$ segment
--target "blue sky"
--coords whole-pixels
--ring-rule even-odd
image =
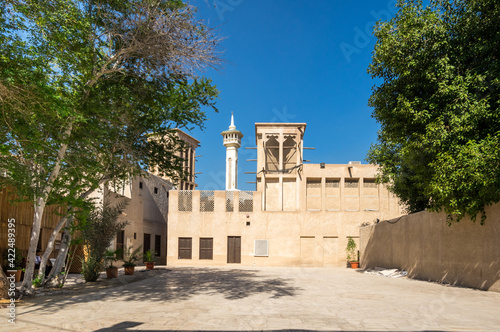
[[[208,120],[203,131],[196,129],[188,132],[202,143],[196,154],[201,156],[196,165],[198,189],[210,189],[223,190],[225,178],[225,151],[220,133],[229,127],[231,111],[235,113],[235,125],[245,135],[239,153],[239,190],[254,190],[256,186],[245,181],[255,181],[255,175],[243,173],[256,171],[256,163],[245,160],[255,158],[255,150],[244,150],[255,145],[254,122],[306,122],[307,126],[304,138],[304,146],[317,148],[305,151],[305,158],[314,163],[321,162],[339,164],[355,161],[366,163],[365,158],[371,143],[375,142],[379,126],[371,116],[372,109],[366,105],[373,86],[376,82],[367,73],[376,39],[372,34],[372,28],[377,19],[385,20],[395,13],[395,0],[311,0],[195,0],[190,3],[198,7],[198,16],[208,21],[210,27],[216,27],[225,39],[221,46],[226,63],[221,71],[209,71],[203,74],[212,78],[220,92],[218,103],[219,114],[207,109]]]

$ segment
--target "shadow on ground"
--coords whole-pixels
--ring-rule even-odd
[[[158,331],[156,330],[137,329],[138,325],[139,326],[143,324],[138,322],[125,321],[114,325],[108,328],[98,329],[93,332],[129,331],[149,332]],[[278,332],[314,332],[319,330],[301,329],[275,329],[271,330],[258,330],[264,332],[269,332],[273,331]],[[194,330],[175,330],[181,332],[212,332],[214,331]],[[220,331],[230,332],[237,331],[242,332],[246,332],[243,330],[222,330]],[[335,331],[340,331],[338,330],[321,330],[322,332]],[[424,332],[440,332],[438,331],[429,331],[425,330]],[[168,332],[172,332],[174,331],[168,330],[163,330]],[[247,330],[250,331],[255,331],[253,330]]]
[[[257,294],[268,293],[270,298],[277,298],[285,296],[295,296],[301,289],[293,286],[290,279],[274,278],[260,274],[258,270],[244,270],[234,269],[230,270],[209,268],[175,268],[171,270],[166,269],[153,272],[156,276],[135,282],[123,285],[118,284],[114,287],[100,288],[91,293],[39,297],[28,301],[27,305],[34,304],[33,310],[41,310],[56,311],[63,310],[64,306],[79,303],[89,303],[109,299],[116,299],[120,301],[143,301],[176,302],[186,300],[198,294],[211,295],[221,295],[230,300],[237,300]],[[29,314],[29,309],[22,314]]]

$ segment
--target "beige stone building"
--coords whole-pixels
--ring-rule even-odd
[[[116,237],[111,246],[117,249],[136,248],[142,245],[143,253],[152,248],[156,251],[158,264],[166,264],[168,202],[169,192],[173,189],[188,189],[192,190],[196,188],[195,177],[195,152],[200,142],[179,129],[176,129],[176,135],[187,144],[187,148],[178,154],[184,159],[183,164],[184,169],[187,173],[187,178],[176,183],[170,178],[157,176],[156,172],[149,173],[145,172],[143,176],[139,176],[126,183],[114,186],[112,184],[96,195],[106,200],[112,205],[120,201],[128,203],[120,219],[128,221],[128,225]]]
[[[169,197],[167,259],[168,265],[222,265],[229,264],[287,266],[342,266],[346,264],[345,249],[348,237],[359,238],[359,226],[363,223],[392,218],[403,215],[398,200],[383,186],[375,182],[377,167],[372,165],[363,165],[358,162],[340,165],[328,164],[304,164],[303,153],[304,148],[303,141],[306,128],[306,123],[256,123],[255,127],[257,156],[256,191],[223,190],[219,191],[179,190],[171,191]],[[224,136],[224,142],[230,139],[239,139],[240,135]],[[225,157],[237,158],[237,148],[235,157],[233,151]],[[239,142],[230,146],[241,146]]]

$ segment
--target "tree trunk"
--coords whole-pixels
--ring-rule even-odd
[[[55,240],[58,234],[64,226],[69,227],[74,217],[69,215],[72,211],[74,207],[70,206],[67,211],[67,215],[62,218],[54,229],[52,233],[46,248],[41,258],[40,268],[38,276],[43,279],[42,286],[47,282],[44,279],[47,262],[54,248]],[[79,199],[85,199],[104,183],[108,181],[108,177],[106,176],[101,179],[96,186],[91,187],[89,190],[80,195]],[[60,258],[58,256],[56,259]]]
[[[5,274],[3,271],[3,269],[0,265],[0,297],[1,299],[5,299],[9,298],[8,295],[9,283]]]
[[[66,259],[71,239],[71,235],[69,229],[69,222],[67,222],[66,228],[63,234],[61,245],[59,252],[54,265],[51,270],[45,282],[46,286],[51,284],[54,285],[58,283],[58,277],[62,270],[63,265]]]
[[[73,218],[68,215],[66,215],[60,220],[58,224],[54,229],[52,233],[46,248],[41,258],[40,266],[38,276],[39,277],[43,280],[45,279],[45,272],[47,264],[47,262],[53,250],[55,242],[57,235],[69,219]],[[42,284],[46,283],[44,281]],[[68,213],[70,212],[69,210]]]
[[[34,272],[35,264],[36,251],[41,227],[41,222],[46,202],[46,200],[40,197],[36,201],[35,206],[35,210],[33,220],[33,226],[30,239],[30,243],[28,253],[24,278],[23,282],[20,289],[21,293],[30,294],[33,292],[32,285],[33,276]]]
[[[29,248],[26,265],[25,276],[22,284],[20,290],[21,293],[29,294],[33,293],[32,283],[35,264],[36,251],[41,227],[42,218],[47,200],[49,197],[52,190],[52,185],[59,175],[61,168],[62,162],[65,156],[68,144],[63,142],[60,147],[58,152],[56,161],[45,186],[44,187],[41,195],[35,198],[35,211],[33,219],[33,227],[31,235]],[[67,139],[71,135],[73,123],[70,122],[63,135],[63,139]]]
[[[56,281],[52,282],[53,279],[60,274],[68,253],[71,237],[69,233],[66,236],[66,230],[61,242],[61,247],[57,257],[56,258],[55,266],[53,266],[51,272],[47,278],[43,281],[42,285],[50,284],[50,283],[54,284]],[[55,239],[58,233],[64,225],[69,228],[74,216],[66,216],[62,218],[52,233],[45,251],[41,259],[39,274],[39,276],[44,276],[48,259],[53,250]],[[110,176],[106,175],[101,178],[97,185],[92,187],[81,195],[80,195],[79,199],[85,199],[103,184],[109,181]],[[71,213],[72,207],[68,207],[68,214]]]

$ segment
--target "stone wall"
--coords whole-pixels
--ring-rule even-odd
[[[403,269],[407,271],[409,277],[417,279],[434,281],[456,285],[500,292],[500,203],[486,208],[487,218],[484,226],[466,219],[448,226],[446,222],[446,213],[430,213],[425,211],[382,222],[360,229],[361,268],[381,267]]]
[[[390,204],[381,204],[384,210],[378,211],[363,209],[355,211],[329,211],[325,209],[314,211],[306,210],[305,197],[301,197],[299,206],[303,210],[289,211],[263,211],[263,192],[227,191],[210,191],[211,196],[204,196],[209,191],[180,191],[172,190],[169,194],[170,205],[168,217],[168,240],[167,261],[168,265],[182,265],[205,266],[228,265],[229,237],[241,237],[241,265],[252,266],[346,266],[345,248],[349,237],[353,237],[358,242],[359,226],[364,222],[373,221],[379,218],[390,218],[401,215],[399,207],[392,197]],[[200,247],[202,239],[213,239],[213,257],[209,259],[201,259]],[[192,253],[191,258],[180,257],[180,246],[187,238],[192,244],[189,250],[183,249]],[[268,240],[268,255],[257,254],[256,240]],[[241,209],[240,198],[245,202],[252,198],[251,209]],[[233,208],[228,212],[229,205]],[[321,202],[321,197],[316,198]]]

